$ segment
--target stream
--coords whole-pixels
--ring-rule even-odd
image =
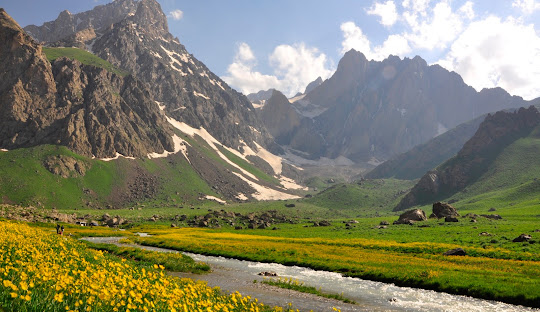
[[[220,287],[224,292],[229,293],[237,291],[243,295],[252,297],[267,305],[287,307],[290,302],[294,308],[303,311],[332,311],[333,306],[343,312],[356,311],[457,311],[477,312],[494,311],[500,312],[527,311],[540,311],[536,309],[520,306],[427,290],[405,287],[399,287],[392,284],[363,280],[358,278],[344,277],[339,273],[320,271],[294,266],[286,266],[274,263],[263,263],[239,260],[221,257],[208,256],[183,252],[195,260],[204,262],[211,266],[212,273],[201,275],[189,273],[170,272],[172,276],[184,277],[206,281],[210,287]],[[326,293],[342,294],[346,298],[354,300],[357,304],[347,304],[339,301],[279,288],[260,283],[265,278],[256,274],[265,271],[276,272],[279,277],[292,278],[298,280],[308,286],[314,286]],[[88,237],[83,239],[98,243],[111,243],[121,246],[134,247],[163,252],[178,252],[173,250],[146,246],[123,244],[118,243],[121,237]]]

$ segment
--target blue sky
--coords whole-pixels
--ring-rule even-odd
[[[461,75],[467,83],[479,90],[485,87],[502,87],[511,93],[529,99],[540,97],[540,31],[535,22],[540,20],[540,0],[378,0],[343,0],[334,2],[314,0],[279,0],[267,1],[241,0],[233,1],[211,0],[204,1],[158,0],[168,17],[170,32],[182,42],[188,50],[237,90],[246,93],[274,87],[290,95],[303,90],[308,83],[318,77],[327,78],[334,72],[341,57],[346,50],[353,48],[363,53],[370,59],[381,60],[392,54],[402,57],[422,56],[430,65],[436,63]],[[111,1],[103,0],[73,1],[63,0],[41,1],[20,0],[12,1],[0,0],[0,5],[23,26],[42,23],[56,18],[65,8],[74,14]]]

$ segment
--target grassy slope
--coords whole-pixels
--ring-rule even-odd
[[[70,59],[75,59],[86,65],[91,65],[102,68],[115,73],[121,76],[125,76],[129,73],[117,68],[110,63],[84,50],[76,48],[65,48],[61,47],[57,48],[47,47],[43,47],[43,50],[46,55],[48,60],[52,62],[53,61],[60,57],[66,57]]]
[[[56,208],[71,211],[75,209],[80,210],[86,207],[85,202],[90,201],[102,206],[110,202],[109,197],[123,188],[128,177],[128,170],[138,167],[150,174],[155,173],[160,175],[161,186],[156,196],[141,203],[150,206],[168,206],[183,203],[197,203],[199,192],[216,196],[206,182],[202,180],[185,159],[180,155],[174,155],[168,158],[134,160],[120,159],[108,162],[83,157],[75,154],[64,147],[45,145],[32,148],[23,148],[0,153],[0,197],[4,203],[10,203],[39,206],[38,202],[48,208]],[[50,173],[43,165],[43,161],[50,155],[66,155],[88,164],[90,168],[84,176],[66,178]],[[83,191],[85,189],[90,190],[90,194]]]
[[[455,155],[463,146],[476,132],[481,122],[485,119],[485,115],[464,123],[438,136],[423,144],[417,146],[409,151],[399,155],[385,162],[366,174],[367,178],[389,178],[393,177],[399,179],[416,179],[420,178],[427,172]]]

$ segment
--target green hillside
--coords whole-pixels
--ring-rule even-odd
[[[313,197],[302,201],[317,206],[337,210],[353,210],[357,212],[391,211],[391,209],[406,192],[414,186],[414,181],[407,180],[385,179],[379,180],[369,180],[359,181],[355,183],[339,183],[319,193]]]
[[[102,59],[87,51],[76,48],[69,48],[59,47],[55,48],[51,47],[43,47],[43,51],[46,55],[48,60],[52,62],[58,58],[64,57],[77,60],[86,65],[90,65],[98,67],[103,68],[109,71],[117,74],[121,76],[125,76],[129,74],[128,72],[122,70],[117,68],[107,61]]]
[[[417,146],[409,151],[399,155],[381,164],[366,174],[366,178],[377,179],[385,178],[408,179],[417,179],[423,176],[427,172],[452,157],[463,147],[464,143],[472,137],[485,117],[485,114],[475,119],[464,123],[438,136],[423,144]]]
[[[540,202],[540,126],[529,136],[516,141],[504,149],[493,162],[485,173],[474,183],[462,191],[451,197],[451,199],[458,200],[462,206],[473,208],[496,207],[513,207],[523,202],[530,201]]]

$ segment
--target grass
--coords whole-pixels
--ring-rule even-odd
[[[120,247],[113,244],[95,243],[84,241],[88,247],[97,250],[104,251],[122,258],[129,259],[137,261],[146,266],[161,265],[168,271],[181,272],[189,272],[198,274],[210,272],[210,268],[207,264],[196,262],[190,257],[179,253],[166,253],[146,250],[133,247]]]
[[[86,65],[90,65],[101,68],[105,69],[110,72],[112,72],[120,76],[127,76],[129,73],[116,67],[107,61],[102,59],[95,55],[84,50],[78,48],[56,47],[58,48],[50,47],[43,47],[43,50],[46,55],[48,60],[52,62],[58,58],[65,57],[70,59],[77,60],[82,63]]]
[[[379,230],[371,231],[375,238],[322,238],[325,232],[319,232],[314,228],[307,228],[297,225],[296,231],[297,235],[293,237],[280,236],[280,231],[266,231],[235,233],[196,229],[160,230],[151,231],[155,236],[137,240],[141,244],[211,255],[229,257],[254,261],[280,263],[286,265],[296,265],[319,270],[338,272],[348,276],[393,283],[398,285],[424,288],[519,304],[539,306],[540,283],[536,277],[540,276],[540,263],[538,257],[538,244],[527,245],[528,250],[515,251],[503,248],[465,246],[456,243],[420,242],[404,242],[378,237]],[[469,255],[464,257],[443,256],[442,252],[458,247],[464,247]],[[407,232],[411,227],[407,225],[393,226],[396,232]],[[430,236],[432,240],[442,232],[436,228]],[[299,238],[299,232],[309,232],[311,237]],[[425,231],[431,229],[416,227],[415,231]],[[524,244],[518,243],[518,248],[522,248]]]
[[[266,279],[260,282],[269,285],[279,287],[284,289],[288,289],[300,292],[312,294],[322,297],[341,301],[345,303],[352,304],[356,304],[356,302],[345,297],[341,294],[330,294],[322,292],[318,289],[312,286],[306,286],[304,283],[297,280],[285,278],[279,278],[277,279]]]

